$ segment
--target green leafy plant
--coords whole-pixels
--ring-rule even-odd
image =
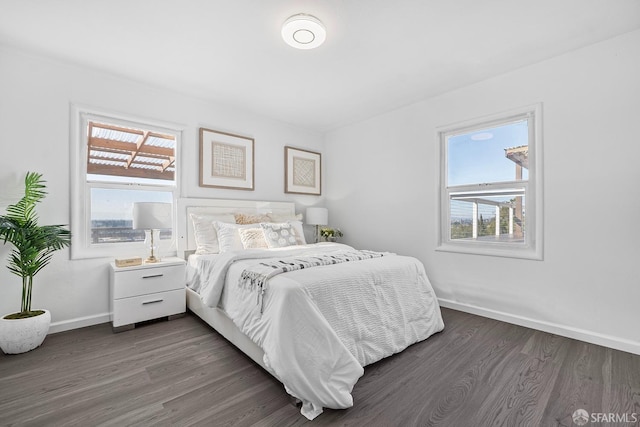
[[[33,280],[34,276],[46,266],[51,260],[54,252],[70,245],[71,241],[71,232],[62,225],[39,226],[36,205],[47,195],[45,183],[40,173],[28,172],[25,177],[25,194],[18,202],[7,207],[5,215],[0,215],[0,238],[4,244],[11,243],[14,247],[9,256],[8,269],[14,274],[22,278],[22,291],[21,312],[10,315],[4,318],[23,318],[39,315],[42,311],[31,311],[31,303]]]
[[[341,230],[337,228],[332,228],[326,227],[320,229],[320,235],[327,240],[333,238],[341,237],[344,235],[343,234]]]

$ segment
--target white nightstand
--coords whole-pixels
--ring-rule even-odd
[[[135,323],[162,317],[174,318],[182,316],[186,310],[185,270],[187,265],[184,259],[173,257],[167,257],[156,263],[130,267],[116,267],[115,262],[111,262],[110,275],[111,317],[114,333],[135,328]]]

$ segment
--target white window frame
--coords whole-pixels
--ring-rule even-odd
[[[71,184],[70,192],[71,204],[71,259],[78,259],[112,257],[123,257],[144,254],[146,249],[143,242],[133,242],[113,243],[96,245],[91,243],[90,219],[91,215],[91,201],[90,196],[92,188],[115,188],[137,190],[168,192],[172,193],[173,211],[173,238],[171,243],[160,243],[170,247],[162,249],[164,254],[169,255],[175,252],[175,248],[177,216],[177,200],[179,196],[181,168],[180,158],[182,135],[184,131],[184,126],[107,112],[72,104],[70,115],[70,148]],[[87,132],[89,120],[134,128],[141,128],[167,134],[175,135],[176,139],[175,165],[176,164],[175,184],[170,186],[149,185],[143,184],[121,184],[110,182],[87,182],[87,163],[88,137]],[[167,249],[174,252],[167,253]]]
[[[539,260],[543,260],[543,195],[542,116],[542,103],[488,116],[437,128],[437,136],[440,154],[440,167],[438,191],[438,240],[436,250],[441,251]],[[478,183],[470,185],[448,186],[448,156],[447,137],[502,125],[523,119],[528,120],[529,144],[529,157],[528,180],[493,183]],[[525,192],[526,208],[526,230],[524,243],[512,243],[508,242],[459,239],[450,239],[451,214],[450,209],[450,197],[452,193],[472,193],[482,191],[482,195],[490,195],[512,190],[516,188],[523,188]]]

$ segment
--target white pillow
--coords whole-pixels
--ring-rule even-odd
[[[302,221],[296,220],[289,220],[285,222],[287,222],[293,226],[293,227],[296,231],[299,243],[297,244],[303,245],[307,244],[304,234],[303,225]]]
[[[220,251],[222,253],[229,251],[236,251],[244,249],[238,230],[248,228],[256,228],[256,224],[239,224],[214,221],[214,227],[217,231],[217,234]]]
[[[297,214],[293,215],[289,214],[281,215],[280,214],[268,213],[267,216],[271,219],[268,222],[278,223],[294,221],[302,221],[303,219],[303,215],[301,214]]]
[[[202,214],[197,214],[191,213],[190,217],[192,224],[196,246],[195,254],[219,253],[219,247],[217,233],[213,224],[214,221],[227,222],[235,223],[235,219],[233,214],[210,215]]]
[[[284,223],[262,223],[260,224],[264,232],[265,239],[269,248],[278,248],[288,246],[304,244],[299,238],[295,227],[289,221]]]

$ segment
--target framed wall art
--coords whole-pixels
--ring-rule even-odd
[[[285,193],[302,194],[317,195],[321,195],[321,154],[291,147],[285,145]]]
[[[204,187],[210,187],[245,190],[254,190],[254,139],[238,135],[204,128],[200,128],[200,177],[199,186]]]

